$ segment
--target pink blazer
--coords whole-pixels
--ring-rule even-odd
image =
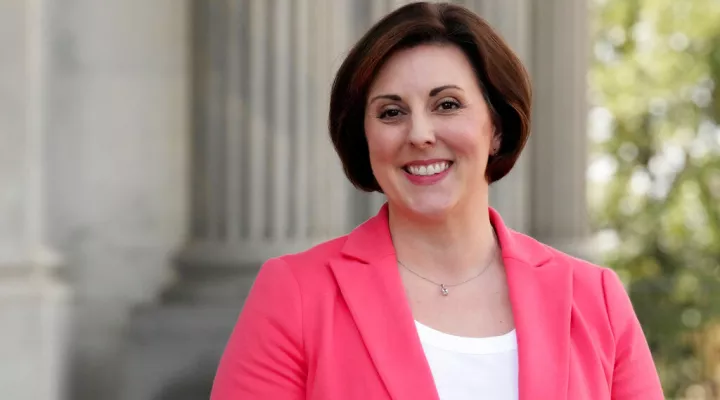
[[[387,206],[379,214],[358,227],[348,235],[319,245],[302,253],[284,256],[267,261],[258,275],[222,357],[212,389],[211,400],[357,399],[438,400],[438,394],[417,333],[396,265],[395,254],[388,227]],[[660,400],[663,394],[649,348],[625,290],[614,272],[568,256],[506,227],[498,214],[491,208],[490,213],[502,250],[518,341],[520,400],[581,400],[585,399]]]

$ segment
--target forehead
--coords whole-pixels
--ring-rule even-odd
[[[382,67],[370,88],[370,93],[374,94],[378,92],[401,92],[430,89],[444,85],[453,84],[467,90],[471,87],[477,87],[475,75],[471,64],[461,49],[454,45],[446,44],[427,44],[401,50],[392,55]]]

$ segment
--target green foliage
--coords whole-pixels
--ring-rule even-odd
[[[691,337],[720,320],[720,0],[594,0],[592,8],[593,55],[589,80],[591,89],[591,156],[589,198],[593,226],[608,243],[604,261],[623,277],[651,346],[668,398],[680,397],[690,385],[701,384],[711,388],[715,373],[707,367],[707,356]]]

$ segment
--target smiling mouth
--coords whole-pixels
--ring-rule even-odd
[[[403,169],[407,172],[412,175],[419,176],[430,176],[438,174],[443,172],[447,170],[452,165],[452,161],[442,161],[426,165],[406,165]]]

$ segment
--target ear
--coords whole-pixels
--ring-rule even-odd
[[[497,155],[500,149],[501,145],[501,133],[497,132],[495,128],[493,130],[493,136],[491,140],[491,146],[490,155],[493,156]]]

